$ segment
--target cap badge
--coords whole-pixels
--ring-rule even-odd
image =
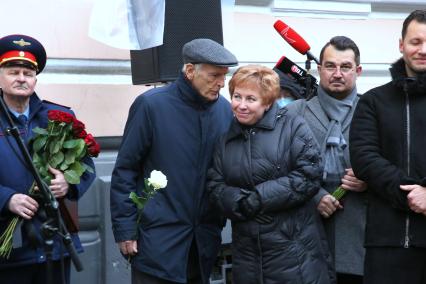
[[[23,39],[18,40],[20,41],[13,41],[13,43],[22,47],[27,46],[32,44],[29,42],[27,42]]]
[[[25,52],[21,51],[19,53],[20,58],[21,57],[25,57]]]

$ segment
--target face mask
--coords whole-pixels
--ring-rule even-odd
[[[285,97],[281,98],[277,100],[276,101],[280,108],[282,108],[293,101],[294,101],[294,99],[290,97]]]

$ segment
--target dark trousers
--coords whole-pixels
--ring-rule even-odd
[[[0,283],[5,284],[47,284],[48,277],[47,276],[47,266],[45,262],[40,264],[33,264],[16,267],[8,268],[0,270]],[[65,257],[64,262],[65,283],[62,279],[61,261],[52,261],[52,270],[51,272],[52,280],[51,284],[60,284],[64,283],[69,284],[70,282],[70,259]]]
[[[363,277],[358,275],[349,274],[337,273],[337,284],[363,284]]]
[[[144,273],[132,268],[131,273],[131,283],[134,284],[176,284],[176,282],[169,281]]]
[[[187,273],[187,284],[201,284],[202,282],[201,274],[200,270],[198,254],[195,242],[193,242],[191,246],[188,260]],[[132,280],[132,284],[177,284],[177,282],[169,281],[138,271],[132,268],[131,276]]]
[[[385,247],[383,248],[367,248],[366,251],[364,271],[364,284],[408,284],[426,284],[426,248],[395,248]]]

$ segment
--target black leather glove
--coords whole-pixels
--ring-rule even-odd
[[[261,207],[261,202],[260,197],[257,191],[252,191],[244,198],[239,201],[241,214],[242,213],[246,218],[250,219],[252,218],[260,211]]]

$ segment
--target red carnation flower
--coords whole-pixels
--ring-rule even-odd
[[[73,122],[74,118],[74,116],[68,113],[62,111],[56,110],[49,110],[48,113],[48,119],[54,121],[69,123]]]
[[[100,146],[95,140],[93,145],[92,143],[92,146],[88,147],[88,152],[91,157],[97,157],[99,155],[100,151]]]
[[[64,112],[60,112],[59,116],[59,120],[62,122],[66,123],[70,123],[73,122],[74,118],[74,116],[68,113]]]
[[[95,141],[92,135],[93,134],[87,134],[87,135],[84,139],[85,142],[88,147],[90,147]]]
[[[48,119],[54,121],[58,121],[60,116],[60,111],[56,110],[49,110],[48,113]]]
[[[79,132],[73,132],[75,138],[79,138],[83,139],[87,136],[87,132],[84,130],[83,130]]]
[[[88,152],[90,156],[95,157],[97,157],[100,151],[100,146],[95,140],[92,135],[93,134],[87,134],[87,135],[84,139],[85,142],[88,148]]]
[[[85,130],[85,124],[80,121],[74,118],[73,125],[72,124],[73,132],[74,137],[80,138],[84,138],[83,139],[87,136],[87,132]]]

